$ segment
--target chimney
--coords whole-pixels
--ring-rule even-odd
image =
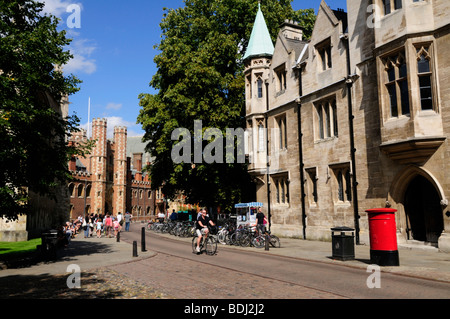
[[[300,41],[302,41],[303,35],[303,31],[301,27],[299,25],[297,21],[289,20],[286,19],[284,23],[281,25],[281,29],[280,31],[283,36],[288,39]]]

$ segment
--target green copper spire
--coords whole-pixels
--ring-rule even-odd
[[[250,39],[246,52],[244,56],[244,60],[251,57],[262,56],[272,56],[274,51],[274,46],[271,39],[270,34],[265,21],[261,8],[259,3],[257,14]]]

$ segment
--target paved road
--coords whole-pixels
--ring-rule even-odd
[[[337,299],[346,298],[369,299],[410,299],[414,298],[425,299],[448,299],[450,294],[450,284],[446,283],[402,276],[389,273],[381,273],[380,278],[381,288],[368,288],[367,281],[370,274],[365,269],[285,257],[257,253],[246,250],[238,250],[220,246],[216,256],[198,255],[192,254],[190,240],[182,241],[159,236],[151,232],[146,232],[146,249],[157,252],[155,257],[145,259],[129,264],[111,266],[111,268],[176,298],[228,299],[287,299],[312,298]],[[122,234],[122,240],[129,242],[136,240],[140,244],[140,232],[131,232]]]

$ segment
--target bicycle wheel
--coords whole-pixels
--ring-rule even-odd
[[[252,242],[253,246],[257,248],[263,248],[265,245],[265,240],[264,236],[258,236],[254,238]]]
[[[251,242],[250,235],[248,234],[244,234],[240,237],[239,241],[239,245],[242,247],[249,247]]]
[[[236,236],[237,236],[236,232],[232,234],[229,239],[229,244],[232,245],[237,245],[236,240]]]
[[[218,234],[218,239],[219,243],[224,244],[226,244],[226,240],[227,234],[228,232],[224,230],[221,230]]]
[[[276,248],[280,248],[280,240],[277,236],[273,235],[270,235],[270,239],[269,243],[274,247]]]
[[[210,235],[207,239],[206,242],[206,251],[207,255],[214,255],[217,251],[217,241],[214,237]]]

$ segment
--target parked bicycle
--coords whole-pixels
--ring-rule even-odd
[[[280,240],[277,236],[273,235],[272,235],[270,231],[266,231],[265,234],[262,234],[254,238],[252,242],[253,246],[257,248],[261,248],[265,247],[266,240],[266,236],[269,240],[269,244],[274,247],[276,248],[280,248]]]

